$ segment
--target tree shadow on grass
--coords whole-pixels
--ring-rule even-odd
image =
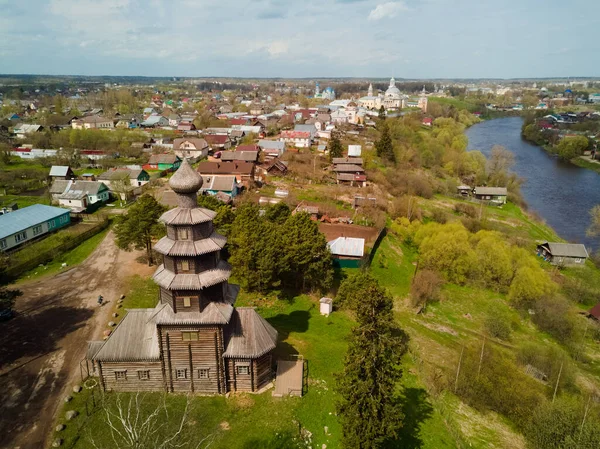
[[[418,449],[423,447],[423,442],[421,438],[421,426],[425,421],[431,417],[433,410],[432,406],[428,399],[428,394],[423,388],[405,388],[399,400],[402,405],[402,410],[404,415],[403,426],[399,433],[398,441],[388,447],[407,449]]]
[[[310,312],[305,310],[297,310],[287,314],[279,314],[266,320],[279,331],[279,340],[286,340],[291,332],[302,333],[306,332],[308,329],[308,322],[310,318]]]
[[[288,432],[277,435],[275,435],[263,438],[256,438],[248,441],[243,445],[242,449],[287,449],[297,447],[297,443],[294,439],[291,433]]]

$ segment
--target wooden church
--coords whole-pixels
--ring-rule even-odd
[[[215,231],[212,220],[217,213],[197,206],[197,193],[202,185],[202,178],[185,159],[168,183],[178,197],[178,207],[165,212],[160,219],[167,226],[167,234],[155,246],[155,250],[164,256],[164,262],[153,275],[153,279],[160,287],[160,302],[154,309],[131,309],[105,342],[89,342],[88,358],[92,360],[104,391],[141,391],[192,392],[222,394],[232,391],[258,391],[272,380],[272,354],[277,342],[277,331],[253,309],[233,307],[240,287],[227,283],[232,271],[230,265],[219,257],[227,239]]]

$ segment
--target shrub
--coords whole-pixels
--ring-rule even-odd
[[[483,358],[480,359],[481,351],[481,345],[465,349],[458,381],[457,393],[466,403],[479,410],[492,410],[512,419],[514,423],[522,428],[528,421],[532,411],[544,400],[543,393],[544,386],[524,373],[509,356],[491,344],[487,344],[484,349]]]
[[[455,212],[459,213],[457,214],[465,215],[469,217],[473,218],[477,217],[478,213],[477,208],[474,206],[470,204],[460,203],[456,203],[454,207]]]
[[[517,362],[524,367],[531,365],[545,375],[545,381],[551,386],[555,386],[557,379],[559,382],[559,390],[568,389],[573,389],[575,377],[572,364],[568,355],[565,351],[553,345],[543,345],[536,342],[526,342],[518,349],[517,356]],[[560,371],[560,380],[558,376]]]
[[[444,224],[448,221],[448,216],[445,211],[435,208],[432,212],[432,218],[435,222],[439,223]]]
[[[484,325],[486,330],[491,337],[498,338],[504,340],[509,340],[512,329],[511,326],[511,319],[508,313],[499,307],[494,307],[489,309],[485,316]]]
[[[439,295],[440,289],[443,284],[443,279],[437,272],[429,270],[421,270],[414,277],[411,287],[411,302],[414,307],[418,306],[425,305],[427,301],[430,301],[439,299]]]
[[[560,343],[571,343],[576,339],[577,331],[576,315],[571,309],[570,303],[563,296],[556,295],[547,295],[536,301],[533,307],[534,312],[533,319],[534,323],[541,329],[554,336]]]

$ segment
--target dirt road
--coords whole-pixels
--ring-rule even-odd
[[[16,309],[18,315],[10,321],[0,324],[0,448],[42,449],[51,430],[56,412],[74,384],[80,383],[79,365],[85,354],[88,340],[100,339],[112,312],[116,298],[123,293],[124,281],[133,274],[148,275],[153,269],[135,261],[140,253],[121,251],[115,246],[112,231],[84,263],[58,275],[21,285],[23,296],[17,300]],[[101,307],[97,306],[97,296],[102,294],[107,304]]]

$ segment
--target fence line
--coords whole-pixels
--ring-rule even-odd
[[[83,242],[107,228],[110,220],[106,219],[96,226],[78,235],[71,238],[67,241],[37,255],[36,257],[15,265],[11,265],[6,272],[7,276],[12,277],[17,277],[21,274],[43,264],[50,262],[55,258],[76,247]]]

